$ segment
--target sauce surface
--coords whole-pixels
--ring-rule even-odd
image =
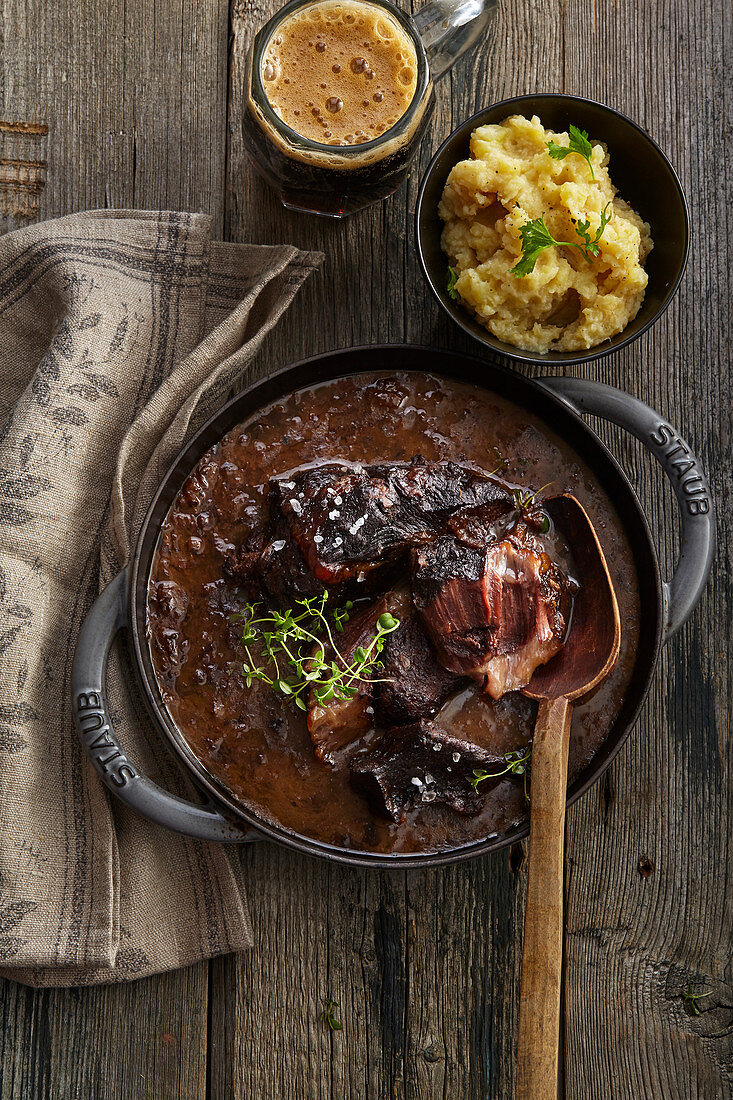
[[[418,453],[430,461],[451,460],[489,473],[501,466],[501,478],[525,490],[547,485],[543,496],[572,492],[586,509],[599,535],[616,589],[622,624],[621,654],[616,669],[591,698],[574,708],[569,761],[570,783],[599,749],[620,709],[632,673],[638,639],[639,597],[633,555],[615,510],[579,456],[537,418],[498,396],[457,381],[412,372],[353,376],[292,393],[234,429],[205,454],[180,491],[163,524],[149,582],[148,632],[153,662],[165,706],[197,757],[237,800],[264,819],[311,838],[347,849],[385,853],[437,851],[464,845],[504,832],[528,816],[521,779],[507,778],[485,793],[479,813],[467,818],[440,804],[417,807],[400,825],[378,818],[350,785],[346,752],[331,765],[317,761],[303,715],[257,682],[248,690],[239,674],[241,625],[231,619],[246,602],[235,584],[223,575],[224,554],[267,520],[268,479],[310,462],[342,459],[353,462],[406,461]],[[531,738],[537,704],[514,692],[495,702],[471,685],[450,698],[433,721],[440,728],[462,733],[503,753],[526,745]],[[180,610],[176,627],[156,611],[156,596],[164,590]],[[369,732],[358,744],[366,744],[375,734]]]

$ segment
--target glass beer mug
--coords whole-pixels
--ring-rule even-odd
[[[249,52],[246,76],[246,101],[243,126],[245,143],[251,162],[288,208],[339,218],[387,197],[397,189],[428,127],[434,110],[434,83],[483,36],[494,16],[497,0],[431,0],[412,17],[387,0],[291,0],[257,34]],[[371,69],[378,55],[382,60],[379,74]]]

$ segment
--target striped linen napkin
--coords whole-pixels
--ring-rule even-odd
[[[241,858],[236,848],[192,840],[161,830],[110,798],[82,752],[71,722],[69,678],[77,633],[97,593],[126,563],[154,489],[178,449],[239,378],[263,340],[322,256],[286,246],[268,247],[212,242],[207,216],[164,212],[94,211],[31,226],[0,238],[0,974],[36,986],[82,985],[132,979],[251,945]],[[115,723],[141,769],[169,790],[191,798],[192,788],[129,688],[131,672],[125,648],[117,644],[110,658],[107,686]]]

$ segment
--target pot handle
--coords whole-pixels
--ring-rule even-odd
[[[128,805],[145,817],[184,835],[207,841],[247,842],[262,839],[256,831],[245,831],[232,824],[213,807],[191,803],[162,789],[142,774],[127,756],[113,729],[106,698],[105,677],[108,654],[114,637],[125,624],[127,570],[122,570],[102,592],[87,615],[78,638],[71,675],[73,719],[81,743],[105,785]]]
[[[679,557],[671,580],[663,584],[665,617],[664,642],[668,641],[683,625],[699,602],[710,573],[715,551],[715,517],[709,485],[692,450],[675,429],[650,407],[625,392],[597,381],[566,377],[543,377],[537,381],[576,411],[597,415],[625,429],[642,442],[661,466],[670,482],[679,503],[681,528]]]

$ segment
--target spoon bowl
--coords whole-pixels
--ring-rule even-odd
[[[570,493],[541,502],[572,551],[577,575],[582,578],[582,584],[574,599],[572,617],[563,648],[547,664],[539,666],[524,691],[528,697],[539,700],[563,697],[572,701],[591,691],[609,675],[618,660],[621,633],[618,604],[604,555],[591,521],[578,500]]]

